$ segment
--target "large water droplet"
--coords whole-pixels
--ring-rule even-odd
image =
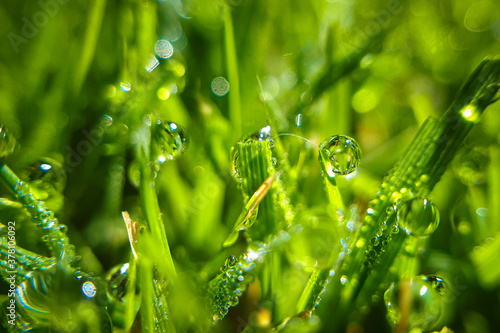
[[[125,294],[126,290],[129,280],[129,274],[128,276],[129,268],[129,264],[127,263],[122,265],[118,265],[110,269],[107,275],[107,291],[109,296],[114,299],[121,300]]]
[[[387,290],[384,295],[388,318],[392,325],[396,325],[403,321],[408,329],[417,328],[426,331],[433,328],[438,322],[443,312],[445,304],[445,283],[441,278],[434,276],[417,276],[408,281],[402,281],[398,283],[393,283]]]
[[[6,158],[6,157],[11,155],[14,151],[16,147],[17,143],[15,138],[14,137],[6,127],[2,125],[0,125],[0,159]]]
[[[232,147],[231,151],[232,161],[232,173],[234,178],[239,182],[241,181],[240,169],[239,164],[239,155],[238,145],[249,143],[253,141],[257,141],[266,142],[269,148],[274,148],[274,141],[271,135],[271,126],[268,125],[262,128],[257,132],[245,137],[239,141],[236,145]],[[273,163],[275,165],[275,159]]]
[[[319,147],[319,161],[328,175],[333,178],[336,174],[341,175],[346,175],[355,171],[359,164],[361,159],[361,151],[356,141],[350,137],[342,135],[335,135],[323,141]]]
[[[188,141],[184,133],[184,128],[173,122],[158,120],[152,130],[152,141],[151,143],[152,147],[151,151],[153,160],[158,164],[162,164],[168,160],[173,160],[178,158],[183,154],[187,147]]]
[[[48,158],[41,158],[24,169],[21,174],[22,178],[25,178],[30,184],[30,186],[36,190],[46,192],[49,194],[54,191],[60,193],[64,190],[66,183],[66,174],[62,165],[55,160]],[[42,199],[46,198],[43,196],[38,196]]]
[[[402,204],[398,209],[397,218],[400,226],[405,230],[407,234],[420,237],[427,236],[433,233],[439,225],[440,218],[438,209],[436,205],[427,199],[423,198],[414,198]]]

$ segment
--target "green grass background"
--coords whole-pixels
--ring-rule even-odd
[[[238,255],[244,247],[219,250],[243,207],[243,199],[232,177],[230,149],[240,138],[270,124],[277,133],[292,133],[318,143],[335,134],[351,135],[359,142],[364,156],[355,179],[338,183],[345,204],[356,204],[361,215],[386,174],[402,154],[427,116],[441,117],[470,72],[486,57],[500,54],[500,5],[492,1],[337,1],[235,0],[227,1],[55,1],[19,1],[0,4],[0,120],[20,142],[18,151],[6,161],[16,173],[40,158],[49,157],[65,165],[66,183],[63,192],[49,194],[48,205],[68,228],[68,236],[82,257],[81,268],[101,276],[114,265],[129,261],[130,247],[120,211],[127,210],[138,222],[146,219],[137,188],[133,185],[135,136],[145,114],[177,122],[185,128],[190,145],[181,159],[164,164],[156,175],[158,200],[176,269],[193,277],[194,283],[211,279],[228,254]],[[421,258],[421,274],[442,273],[452,280],[455,299],[443,324],[458,332],[494,332],[499,326],[499,276],[495,245],[473,252],[485,242],[499,243],[500,193],[499,103],[490,106],[472,131],[431,196],[441,211],[441,223]],[[302,237],[283,251],[296,268],[286,271],[298,286],[292,294],[301,293],[315,261],[319,263],[337,240],[329,231],[331,221],[316,148],[295,137],[283,136],[282,143],[298,180],[291,192],[298,220],[306,229]],[[19,220],[18,243],[33,251],[47,255],[23,213],[2,208],[1,220]],[[215,330],[237,331],[240,318],[247,318],[255,310],[249,294]],[[154,52],[154,42],[161,37],[171,41],[175,53],[150,73],[144,69]],[[389,330],[382,301],[377,301],[372,311],[357,324],[369,332],[374,324],[382,331]],[[327,295],[317,311],[321,322],[310,330],[328,331],[331,311]],[[230,92],[222,98],[211,93],[211,81],[221,75],[230,83]],[[101,127],[103,114],[114,119],[94,144],[86,134]],[[132,85],[129,93],[119,89],[122,82]],[[294,119],[300,112],[303,124],[298,128]],[[0,189],[3,197],[12,198],[6,189]]]

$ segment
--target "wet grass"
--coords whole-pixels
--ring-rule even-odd
[[[151,332],[232,331],[341,332],[348,330],[411,332],[440,330],[493,332],[499,321],[496,315],[499,272],[497,268],[498,230],[498,93],[500,78],[498,31],[493,3],[459,5],[450,0],[440,3],[451,10],[437,10],[435,2],[362,2],[354,4],[313,1],[291,5],[285,1],[118,2],[110,0],[84,3],[5,4],[0,7],[6,35],[0,48],[0,123],[0,178],[0,206],[2,325],[14,332]]]

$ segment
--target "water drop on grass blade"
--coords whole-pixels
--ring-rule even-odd
[[[115,266],[111,268],[107,275],[107,292],[110,297],[115,299],[120,300],[124,297],[129,280],[129,274],[128,276],[129,266],[129,262],[124,264]]]
[[[361,151],[356,141],[350,137],[342,135],[335,135],[323,141],[319,147],[319,161],[322,166],[329,177],[335,177],[335,175],[346,175],[354,172],[358,166],[361,159]]]
[[[242,145],[256,141],[266,142],[269,148],[274,148],[274,142],[271,135],[271,126],[268,125],[262,128],[258,131],[248,136],[243,137],[236,145],[232,147],[231,151],[232,161],[232,172],[233,176],[238,183],[241,182],[242,178],[240,171],[240,154],[239,150]],[[274,166],[276,164],[276,160],[270,160]]]
[[[167,161],[177,159],[183,154],[187,147],[188,141],[184,133],[184,129],[176,123],[167,121],[158,120],[152,130],[152,153],[155,163],[162,164]]]
[[[33,163],[29,167],[25,168],[22,174],[28,181],[31,187],[36,190],[46,192],[50,195],[50,192],[54,192],[60,193],[64,190],[66,183],[66,174],[62,165],[58,162],[49,158],[43,158]],[[40,199],[45,199],[45,197],[39,195]]]
[[[423,198],[414,198],[402,204],[398,209],[397,220],[401,227],[405,230],[407,234],[419,237],[429,236],[435,231],[439,224],[440,218],[438,209],[436,205],[427,199]]]
[[[408,281],[402,281],[391,285],[384,294],[384,298],[386,305],[388,319],[394,325],[402,324],[407,325],[409,329],[416,328],[426,331],[433,328],[438,322],[444,310],[445,302],[444,296],[446,287],[443,279],[435,276],[417,276]]]

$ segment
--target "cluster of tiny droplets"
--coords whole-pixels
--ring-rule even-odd
[[[161,280],[154,279],[153,283],[155,316],[154,315],[155,331],[159,328],[162,332],[166,330],[163,324],[164,324],[168,317],[168,313],[166,297],[166,280]],[[158,318],[162,318],[161,320]]]
[[[320,303],[322,300],[322,295],[326,292],[328,284],[330,283],[330,279],[335,275],[335,271],[333,269],[328,272],[328,278],[324,279],[324,281],[321,286],[321,288],[311,310],[312,311],[314,311]]]
[[[399,232],[399,227],[395,218],[398,209],[401,205],[417,196],[424,196],[428,194],[430,177],[424,172],[416,172],[426,166],[432,155],[435,137],[428,134],[434,132],[436,127],[436,123],[428,122],[415,139],[413,145],[418,145],[424,149],[408,149],[408,153],[401,159],[384,179],[380,191],[377,192],[376,198],[369,203],[368,207],[361,230],[360,241],[358,244],[365,244],[364,253],[365,259],[363,263],[365,267],[370,268],[378,262],[381,253],[385,252],[388,243],[394,235]]]
[[[212,309],[216,309],[212,320],[221,320],[228,313],[228,309],[237,305],[239,301],[239,298],[246,289],[249,282],[247,276],[247,274],[255,268],[255,264],[252,259],[249,258],[247,254],[243,254],[237,259],[233,256],[229,256],[221,268],[221,273],[214,284],[210,288],[210,292],[211,294],[210,301]]]
[[[18,247],[16,247],[14,256],[16,261],[15,273],[16,275],[16,283],[19,284],[26,279],[26,276],[31,272],[45,272],[53,274],[56,263],[55,258],[51,258],[43,257],[37,254],[25,253]],[[13,271],[6,260],[0,260],[0,266],[2,270],[2,275],[7,276],[8,272]],[[0,250],[2,254],[8,252],[8,242],[5,237],[0,238],[1,243]]]
[[[73,263],[75,254],[74,250],[74,246],[70,244],[65,234],[66,230],[65,226],[59,224],[52,211],[45,207],[45,203],[41,200],[37,199],[29,190],[27,184],[22,181],[18,181],[14,189],[17,199],[21,201],[25,206],[35,222],[38,229],[41,230],[43,234],[42,239],[47,245],[52,254],[60,260],[64,260],[69,264]]]
[[[385,233],[382,230],[382,234],[378,234],[371,238],[365,249],[365,259],[362,264],[367,268],[370,268],[379,263],[379,259],[380,255],[386,251],[387,246],[392,238],[392,235],[399,233],[399,227],[394,224],[391,228],[391,232]]]

